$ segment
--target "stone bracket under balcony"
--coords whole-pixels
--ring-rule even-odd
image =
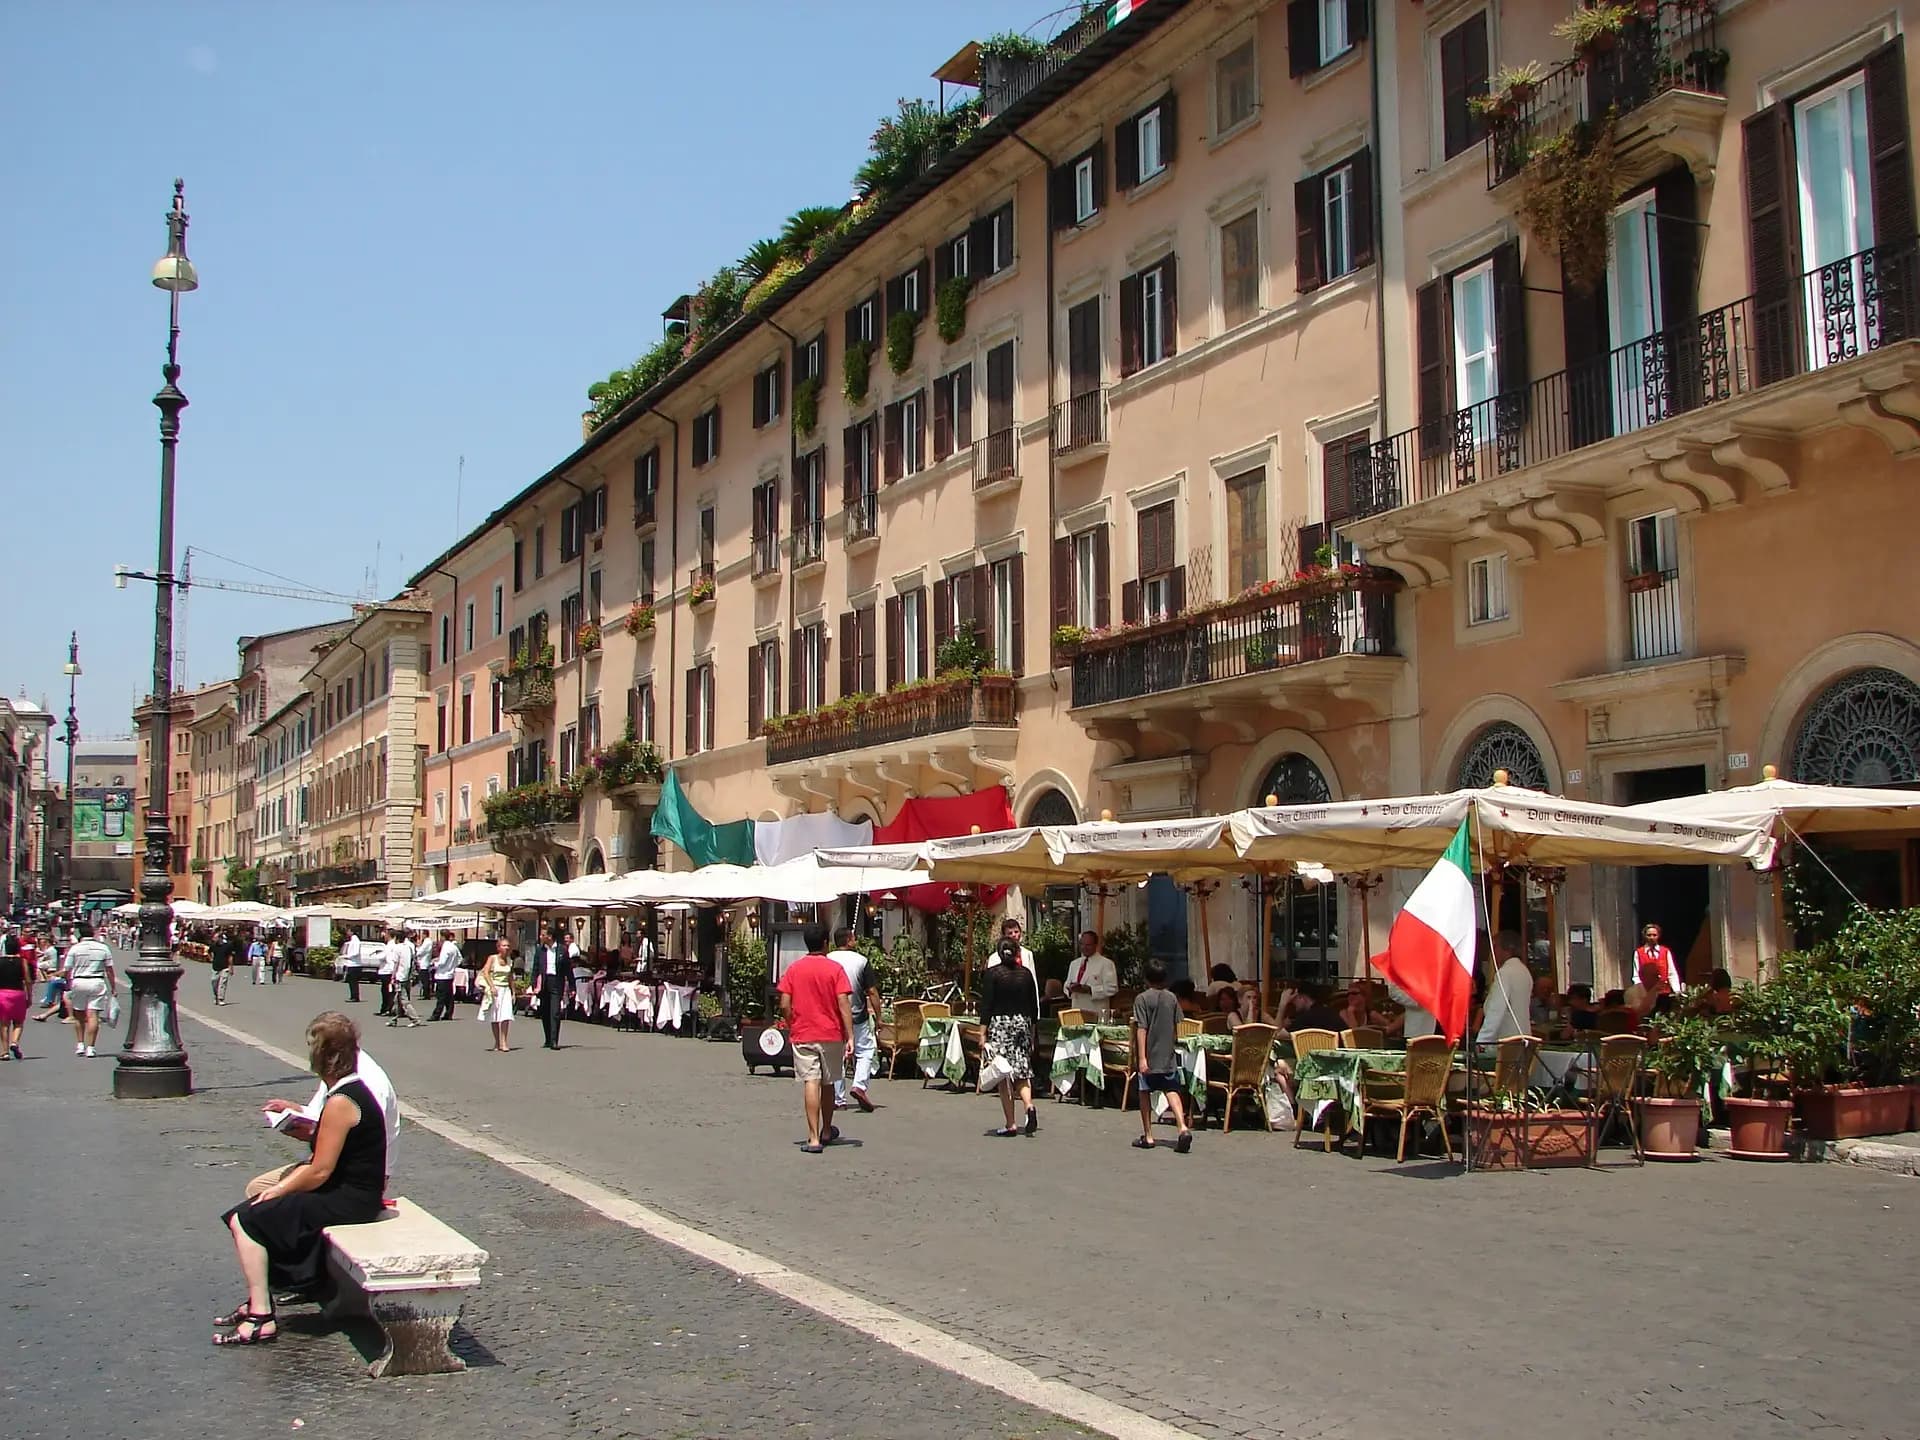
[[[571,861],[579,853],[581,828],[576,820],[571,822],[539,824],[507,831],[494,831],[490,837],[493,850],[507,857],[525,874],[537,874],[540,861],[557,857],[565,857]]]
[[[1840,422],[1876,434],[1896,458],[1920,453],[1920,346],[1920,341],[1904,341],[1861,358],[1819,368],[1538,460],[1516,447],[1512,462],[1502,461],[1500,439],[1419,454],[1418,427],[1377,445],[1400,476],[1406,502],[1346,522],[1340,530],[1373,564],[1398,572],[1412,588],[1445,583],[1453,577],[1455,546],[1493,541],[1504,547],[1513,563],[1528,564],[1557,551],[1605,542],[1613,516],[1626,501],[1693,514],[1761,501],[1793,489],[1802,437]],[[1536,407],[1552,403],[1544,391],[1533,398]]]
[[[967,793],[1011,778],[1018,730],[996,727],[968,728],[810,760],[768,766],[767,773],[777,791],[807,807],[820,800],[833,809],[863,801],[878,814],[892,813],[901,798],[942,792]]]
[[[1719,734],[1725,726],[1724,699],[1729,683],[1746,669],[1742,654],[1716,654],[1582,676],[1551,685],[1548,690],[1557,700],[1583,708],[1587,720],[1587,753],[1594,755],[1665,745],[1684,738]]]

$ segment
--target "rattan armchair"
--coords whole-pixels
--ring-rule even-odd
[[[1069,1008],[1058,1012],[1058,1024],[1063,1027],[1084,1025],[1090,1023],[1081,1010],[1075,1008]]]
[[[1304,1029],[1290,1034],[1296,1061],[1313,1052],[1338,1048],[1339,1035],[1335,1031],[1320,1029]],[[1296,1126],[1294,1146],[1299,1147],[1306,1125],[1307,1111],[1298,1101],[1296,1072],[1295,1095]],[[1324,1150],[1331,1151],[1337,1139],[1329,1118],[1316,1132],[1322,1135]],[[1330,1117],[1334,1107],[1329,1107],[1322,1115]]]
[[[888,1079],[897,1078],[898,1061],[903,1053],[916,1057],[921,1029],[923,1002],[916,1000],[896,1000],[893,1006],[893,1022],[878,1047],[888,1055]]]
[[[1593,1162],[1597,1163],[1598,1151],[1615,1120],[1625,1120],[1637,1163],[1644,1164],[1644,1156],[1632,1107],[1634,1092],[1648,1046],[1646,1039],[1633,1035],[1612,1035],[1602,1039],[1594,1092],[1589,1101],[1596,1127],[1593,1145]]]
[[[1378,1096],[1369,1087],[1362,1090],[1363,1115],[1362,1120],[1363,1145],[1367,1118],[1376,1113],[1400,1116],[1400,1127],[1396,1163],[1404,1162],[1409,1123],[1417,1116],[1433,1117],[1441,1131],[1448,1161],[1454,1158],[1446,1125],[1447,1097],[1454,1046],[1442,1035],[1416,1037],[1408,1042],[1404,1083],[1399,1096]]]
[[[1230,1034],[1233,1030],[1230,1015],[1216,1012],[1207,1014],[1200,1019],[1201,1034]]]
[[[1363,1026],[1341,1031],[1340,1044],[1345,1048],[1370,1049],[1381,1049],[1385,1047],[1385,1034],[1381,1028],[1373,1026]]]
[[[1185,1041],[1205,1033],[1202,1020],[1191,1018],[1182,1018],[1176,1022],[1176,1040]]]
[[[1230,1134],[1234,1100],[1248,1093],[1260,1104],[1276,1029],[1271,1025],[1248,1023],[1233,1031],[1233,1043],[1227,1077],[1224,1081],[1207,1080],[1208,1094],[1220,1093],[1224,1096],[1223,1129]]]
[[[921,1003],[921,1030],[924,1031],[924,1022],[929,1019],[950,1017],[953,1009],[949,1003],[927,1001]],[[932,1078],[923,1074],[922,1079],[923,1090],[929,1086]],[[917,1032],[915,1042],[916,1057],[918,1046],[919,1036]]]

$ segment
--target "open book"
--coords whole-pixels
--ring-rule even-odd
[[[263,1112],[263,1119],[267,1128],[298,1135],[302,1135],[316,1126],[326,1097],[324,1091],[305,1107],[274,1112]]]

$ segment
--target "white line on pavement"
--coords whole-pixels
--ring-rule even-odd
[[[609,1218],[695,1256],[901,1352],[1028,1405],[1068,1419],[1119,1440],[1183,1440],[1187,1431],[1058,1380],[1046,1378],[979,1346],[667,1216],[556,1165],[529,1157],[491,1138],[425,1112],[409,1100],[403,1111],[405,1120],[574,1199]],[[212,1030],[252,1047],[285,1064],[304,1070],[307,1060],[226,1023],[182,1005],[179,1012]]]

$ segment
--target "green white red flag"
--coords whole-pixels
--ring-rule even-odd
[[[1115,25],[1146,5],[1150,0],[1113,0],[1107,7],[1106,21],[1109,27]]]
[[[1390,980],[1436,1017],[1440,1029],[1450,1041],[1457,1041],[1466,1028],[1470,1008],[1476,948],[1475,902],[1471,883],[1467,823],[1463,822],[1441,859],[1415,889],[1391,927],[1387,950],[1371,960]]]

